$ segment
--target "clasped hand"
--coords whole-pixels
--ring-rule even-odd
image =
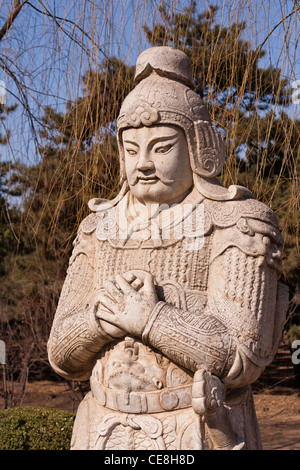
[[[115,280],[110,280],[105,282],[102,289],[97,296],[100,303],[96,316],[100,319],[116,327],[119,332],[118,337],[123,332],[130,334],[134,336],[141,337],[150,315],[158,300],[155,288],[154,280],[151,274],[141,270],[133,270],[121,275],[116,275]]]

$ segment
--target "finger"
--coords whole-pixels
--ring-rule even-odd
[[[123,276],[126,281],[136,290],[137,290],[143,286],[143,280],[137,277],[132,271],[129,271],[125,273],[124,272]]]
[[[126,281],[126,280],[123,276],[119,275],[116,275],[116,280],[117,284],[120,288],[124,294],[131,294],[136,291],[135,290],[131,285],[130,283]]]
[[[115,299],[119,299],[119,300],[124,297],[123,296],[122,292],[118,288],[113,281],[108,280],[103,283],[103,286],[106,292],[111,296],[113,300]]]
[[[123,276],[126,281],[136,290],[137,290],[143,286],[143,282],[142,279],[138,278],[134,271],[129,271],[125,273],[124,272]]]
[[[149,273],[143,270],[130,270],[123,274],[123,276],[127,281],[131,283],[135,278],[138,278],[142,280],[144,279],[145,275],[149,274]]]
[[[144,283],[141,279],[137,278],[131,283],[131,286],[136,290],[140,289],[144,284]]]
[[[99,298],[100,304],[105,306],[108,310],[112,312],[112,314],[117,313],[117,305],[107,294],[103,293],[101,293],[100,295],[99,293]],[[101,307],[100,305],[100,309],[101,311]]]
[[[132,283],[136,278],[136,275],[131,271],[129,271],[125,273],[124,272],[123,276],[128,283]]]
[[[114,314],[107,312],[109,311],[101,310],[98,314],[97,316],[102,320],[106,321],[106,322],[111,324],[115,326],[119,326],[117,320],[116,316]]]
[[[124,277],[128,275],[126,274],[132,274],[137,278],[144,280],[145,278],[154,279],[153,275],[150,272],[142,270],[132,270],[125,273]]]
[[[137,291],[143,287],[144,285],[144,291],[152,295],[156,296],[155,281],[155,280],[151,273],[148,272],[143,270],[131,270],[122,275],[124,276],[123,277],[130,282],[132,287]],[[136,279],[132,282],[130,280],[133,275]]]
[[[149,273],[147,273],[144,279],[144,290],[149,293],[156,293],[155,288],[154,277]]]

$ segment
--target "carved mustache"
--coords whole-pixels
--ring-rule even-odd
[[[174,182],[174,179],[170,179],[163,177],[159,176],[155,173],[156,174],[146,175],[140,175],[132,176],[132,178],[128,178],[128,181],[131,186],[135,186],[139,181],[140,179],[144,180],[151,179],[157,179],[159,180],[166,185],[171,184]]]

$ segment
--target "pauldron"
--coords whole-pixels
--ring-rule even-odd
[[[236,247],[247,255],[256,257],[263,256],[269,266],[273,268],[280,273],[282,272],[282,265],[281,260],[283,239],[280,234],[276,216],[273,211],[264,204],[256,200],[247,198],[247,199],[228,201],[211,201],[207,199],[204,201],[205,207],[205,221],[206,232],[214,229],[214,238],[211,256],[211,262],[218,256],[222,254],[230,247]]]

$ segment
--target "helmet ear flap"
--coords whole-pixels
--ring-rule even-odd
[[[192,153],[192,157],[193,161],[191,161],[193,171],[198,175],[209,178],[213,178],[221,171],[225,161],[226,152],[224,140],[212,123],[205,121],[199,120],[194,122],[195,143],[194,151]]]
[[[122,137],[122,132],[118,131],[120,132],[117,132],[117,140],[119,153],[120,171],[119,183],[122,187],[122,184],[126,181],[127,177],[126,178],[125,159],[124,150],[123,146]]]

